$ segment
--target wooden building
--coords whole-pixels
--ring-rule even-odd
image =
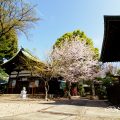
[[[104,63],[107,62],[120,62],[120,16],[104,16],[104,37],[102,47],[100,61]],[[119,105],[120,103],[120,76],[113,76],[119,79],[119,83],[112,85],[107,88],[107,96],[110,102],[112,102],[112,104],[116,104]]]
[[[120,62],[120,16],[104,16],[104,35],[102,47],[100,59],[100,61],[104,63],[107,62]],[[119,84],[120,82],[120,76],[113,76],[119,79]]]
[[[24,86],[25,87],[26,87],[28,95],[29,94],[40,93],[44,92],[44,83],[41,79],[41,78],[40,74],[35,73],[34,71],[35,70],[31,68],[33,67],[32,65],[36,64],[40,64],[38,65],[42,67],[41,68],[45,69],[45,67],[46,67],[44,63],[43,63],[37,58],[32,55],[27,51],[25,49],[21,48],[16,55],[9,60],[3,64],[2,63],[2,68],[5,68],[5,71],[9,74],[9,78],[8,87],[7,93],[20,93],[20,92]]]

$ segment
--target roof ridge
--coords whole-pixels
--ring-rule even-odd
[[[42,61],[38,58],[33,55],[28,51],[25,49],[21,47],[21,49],[17,51],[19,52],[15,53],[15,55],[9,59],[9,60],[4,63],[1,64],[1,66],[9,62],[13,59],[21,52],[23,53],[21,54],[23,54],[30,59],[37,62],[41,62],[42,64]]]
[[[36,57],[37,56],[31,55],[33,54],[29,51],[23,48],[20,49],[26,52],[32,56],[33,57],[37,59],[40,59]]]

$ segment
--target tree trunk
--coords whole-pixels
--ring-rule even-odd
[[[91,93],[93,100],[95,96],[95,91],[94,82],[92,79],[91,84]]]
[[[71,91],[70,93],[71,87],[71,82],[69,80],[68,85],[68,95],[69,101],[71,98]]]
[[[48,92],[49,88],[48,81],[45,81],[45,100],[48,101]]]

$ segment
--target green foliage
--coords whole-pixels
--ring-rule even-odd
[[[92,46],[93,46],[93,43],[89,37],[88,39],[84,32],[82,32],[79,30],[74,30],[76,31],[65,33],[64,35],[57,39],[56,44],[55,42],[54,46],[61,47],[62,45],[65,41],[66,40],[71,41],[72,39],[73,38],[78,37],[78,39],[82,41],[85,40],[86,40],[86,44],[88,44]]]
[[[8,76],[7,72],[6,74],[5,72],[0,66],[0,79],[5,80],[6,80],[6,79]]]
[[[95,59],[99,59],[99,49],[97,48],[93,48],[94,53],[95,51],[95,57],[94,55]]]
[[[96,88],[96,94],[100,97],[98,98],[102,99],[106,98],[107,94],[106,88],[107,88],[114,84],[115,80],[115,79],[111,73],[109,71],[106,75],[106,77],[102,78],[97,78],[98,82],[99,80],[101,84]]]
[[[11,30],[11,31],[0,38],[0,63],[3,63],[3,59],[9,59],[15,55],[15,54],[18,50],[18,40],[17,35],[15,31]]]
[[[107,95],[106,87],[104,86],[100,86],[100,87],[96,89],[96,92],[100,100],[101,99],[105,99]]]
[[[118,69],[117,72],[118,75],[120,75],[120,69]]]
[[[102,85],[106,87],[110,85],[114,82],[114,78],[110,75],[108,75],[104,78],[97,78],[97,80],[102,82]]]
[[[103,80],[103,85],[107,87],[108,86],[112,84],[113,80],[114,79],[110,77],[107,77],[103,78],[102,82]]]
[[[78,89],[80,96],[84,96],[85,92],[85,90],[83,86],[83,84],[79,84],[78,87]]]
[[[76,31],[66,33],[62,36],[59,38],[58,38],[53,47],[53,48],[56,47],[62,47],[63,43],[67,40],[68,41],[74,40],[77,36],[77,40],[83,41],[84,39],[86,41],[86,45],[90,45],[90,46],[95,53],[95,54],[94,58],[97,59],[99,58],[99,52],[98,48],[94,48],[93,41],[89,38],[87,37],[85,33],[79,30],[74,30]]]

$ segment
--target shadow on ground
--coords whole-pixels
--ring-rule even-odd
[[[70,105],[81,106],[94,107],[98,107],[107,108],[105,107],[109,106],[109,102],[106,100],[96,100],[82,99],[72,99],[70,100],[66,99],[62,100],[60,99],[58,100],[54,100],[54,102],[50,102],[40,103],[38,104],[46,104],[59,105]]]

